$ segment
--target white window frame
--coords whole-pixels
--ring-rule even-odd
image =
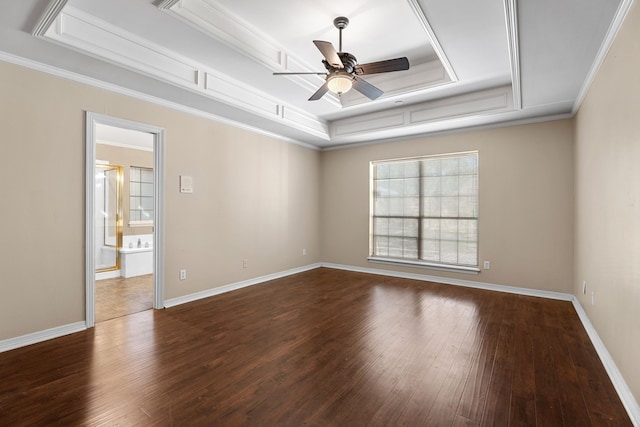
[[[142,184],[149,184],[154,185],[153,181],[152,182],[142,181],[142,177],[138,180],[133,180],[132,173],[134,169],[138,170],[138,173],[141,177],[143,171],[150,172],[153,180],[153,172],[153,168],[139,166],[135,166],[131,165],[129,169],[129,219],[132,216],[133,211],[143,212],[145,210],[143,208],[137,209],[132,208],[131,201],[134,197],[139,199],[144,198],[149,198],[153,201],[155,195],[149,196],[144,196],[141,194],[142,188]],[[130,219],[128,224],[131,227],[144,227],[153,226],[153,219],[145,220],[132,220]],[[135,183],[139,185],[140,193],[136,195],[132,195],[132,185]],[[152,219],[153,217],[153,211],[152,213]]]
[[[370,162],[369,261],[374,262],[399,265],[407,265],[442,270],[475,274],[479,272],[479,181],[479,156],[477,151],[463,152],[376,161]],[[467,248],[475,246],[475,259],[468,262],[450,262],[440,260],[436,261],[423,256],[428,250],[422,246],[426,241],[435,242],[427,239],[427,222],[431,220],[456,222],[457,226],[468,224],[471,235],[469,240],[461,239],[460,229],[457,228],[455,252],[457,261],[461,258],[460,244],[467,244]],[[444,213],[442,207],[439,214],[425,212],[426,199],[434,195],[424,188],[429,179],[438,177],[458,177],[465,176],[467,180],[475,183],[475,192],[460,194],[458,187],[457,206],[461,206],[462,199],[466,197],[467,207],[464,216],[460,207],[456,214]],[[418,188],[405,189],[403,195],[394,200],[402,199],[403,206],[402,213],[398,213],[398,206],[392,214],[392,207],[387,213],[384,202],[379,204],[376,213],[376,200],[382,202],[385,197],[377,195],[376,182],[381,181],[381,188],[388,185],[390,193],[393,178],[381,178],[375,176],[376,168],[387,165],[399,170],[398,166],[410,168],[410,172],[402,172],[395,177],[399,180],[412,181],[413,187],[418,181]],[[464,158],[475,157],[475,173],[465,174],[458,172],[448,175],[429,175],[425,168],[429,160],[439,160],[438,165],[447,160]],[[385,236],[390,240],[392,236],[407,243],[406,250],[404,244],[401,255],[396,254],[390,255],[393,245],[376,242],[377,237],[384,241]],[[404,221],[402,236],[394,235],[390,231],[379,233],[380,224],[385,224],[387,219],[389,225],[393,221]],[[441,235],[436,240],[442,257],[442,245],[453,242]],[[452,198],[443,195],[438,190],[436,198]],[[475,204],[469,205],[469,197],[475,197]],[[408,197],[404,195],[408,190],[412,195]],[[419,207],[414,206],[417,196]],[[464,254],[468,257],[470,253],[468,249]],[[417,169],[414,162],[419,162]],[[389,179],[386,185],[382,182]],[[404,213],[410,211],[409,215]]]

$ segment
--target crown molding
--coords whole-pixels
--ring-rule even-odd
[[[440,120],[458,119],[472,115],[484,115],[492,113],[509,111],[513,109],[511,98],[511,85],[423,103],[381,112],[334,121],[330,126],[332,138],[338,139],[355,135],[361,135],[367,133],[389,131],[402,128],[406,130],[425,126]]]
[[[282,46],[275,42],[267,35],[245,21],[215,0],[169,0],[162,3],[159,7],[164,11],[170,13],[193,28],[225,44],[231,48],[256,61],[274,72],[283,72],[302,71],[307,72],[316,71],[310,65],[293,56]],[[288,75],[283,77],[306,89],[312,94],[325,80],[317,76]],[[328,102],[339,108],[340,104],[336,97],[324,97],[322,102]]]
[[[617,10],[614,18],[600,47],[593,63],[589,70],[572,108],[572,114],[575,115],[579,109],[595,78],[599,70],[605,59],[607,54],[617,35],[634,1],[635,0],[622,0]]]
[[[162,10],[166,10],[171,8],[172,7],[176,4],[180,2],[182,0],[165,0],[160,2],[157,7]]]
[[[522,109],[521,81],[520,72],[520,61],[517,12],[517,4],[516,0],[504,0],[505,8],[505,18],[508,41],[508,47],[510,60],[513,97],[514,109]]]
[[[12,64],[89,86],[108,91],[135,99],[194,116],[213,121],[237,128],[283,141],[317,151],[320,149],[317,146],[272,132],[241,122],[186,105],[164,99],[134,90],[52,66],[4,52],[0,51],[0,61]]]
[[[32,32],[33,36],[39,37],[43,36],[54,22],[65,6],[68,0],[51,0],[48,5]]]
[[[122,66],[152,78],[161,80],[181,88],[210,98],[273,121],[281,123],[325,140],[329,140],[328,124],[324,121],[292,107],[286,107],[289,113],[285,119],[282,113],[284,107],[279,100],[255,89],[237,80],[208,68],[197,62],[94,17],[72,7],[66,7],[43,36],[58,43],[118,66]]]
[[[166,0],[158,8],[171,13],[196,29],[224,43],[235,50],[256,61],[275,72],[293,72],[297,71],[312,72],[317,70],[293,55],[257,28],[242,19],[216,0]],[[458,81],[455,73],[424,14],[416,0],[407,0],[410,8],[426,36],[425,43],[431,44],[439,59],[439,68],[447,74],[446,78],[439,76],[435,79],[430,75],[423,76],[412,67],[412,73],[408,74],[404,73],[400,78],[389,74],[376,78],[385,83],[385,97],[422,90],[432,85],[440,85],[443,81],[450,82]],[[320,76],[287,75],[283,77],[313,93],[325,81]],[[321,102],[329,102],[337,107],[354,105],[367,101],[365,97],[352,94],[343,100],[333,96],[324,96]]]
[[[457,82],[458,78],[452,65],[437,38],[422,9],[417,0],[407,0],[408,3],[415,15],[418,21],[422,27],[430,43],[452,82]]]

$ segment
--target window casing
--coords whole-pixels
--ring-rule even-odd
[[[407,159],[376,161],[371,164],[370,260],[476,272],[478,268],[478,152],[467,152]]]
[[[154,210],[154,195],[153,190],[154,186],[153,173],[153,168],[131,166],[129,179],[130,183],[129,206],[129,226],[146,226],[153,225]]]

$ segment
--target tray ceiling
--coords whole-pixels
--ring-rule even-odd
[[[194,113],[322,149],[477,126],[569,117],[574,111],[632,1],[628,0],[583,0],[522,2],[514,0],[487,0],[481,3],[458,0],[317,0],[313,2],[238,0],[57,0],[49,1],[25,0],[0,7],[0,59],[38,68]],[[354,54],[361,64],[405,56],[411,65],[409,70],[365,76],[365,80],[383,90],[385,94],[373,102],[353,89],[339,97],[331,93],[316,101],[306,101],[324,82],[323,75],[273,76],[274,71],[323,71],[322,56],[311,41],[326,40],[338,48],[338,31],[332,24],[336,16],[347,16],[351,22],[343,31],[343,50]]]

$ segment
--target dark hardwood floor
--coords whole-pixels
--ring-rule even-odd
[[[0,426],[42,425],[169,426],[522,426],[625,426],[632,425],[571,303],[322,268],[165,310],[147,311],[103,322],[90,330],[0,354]]]

